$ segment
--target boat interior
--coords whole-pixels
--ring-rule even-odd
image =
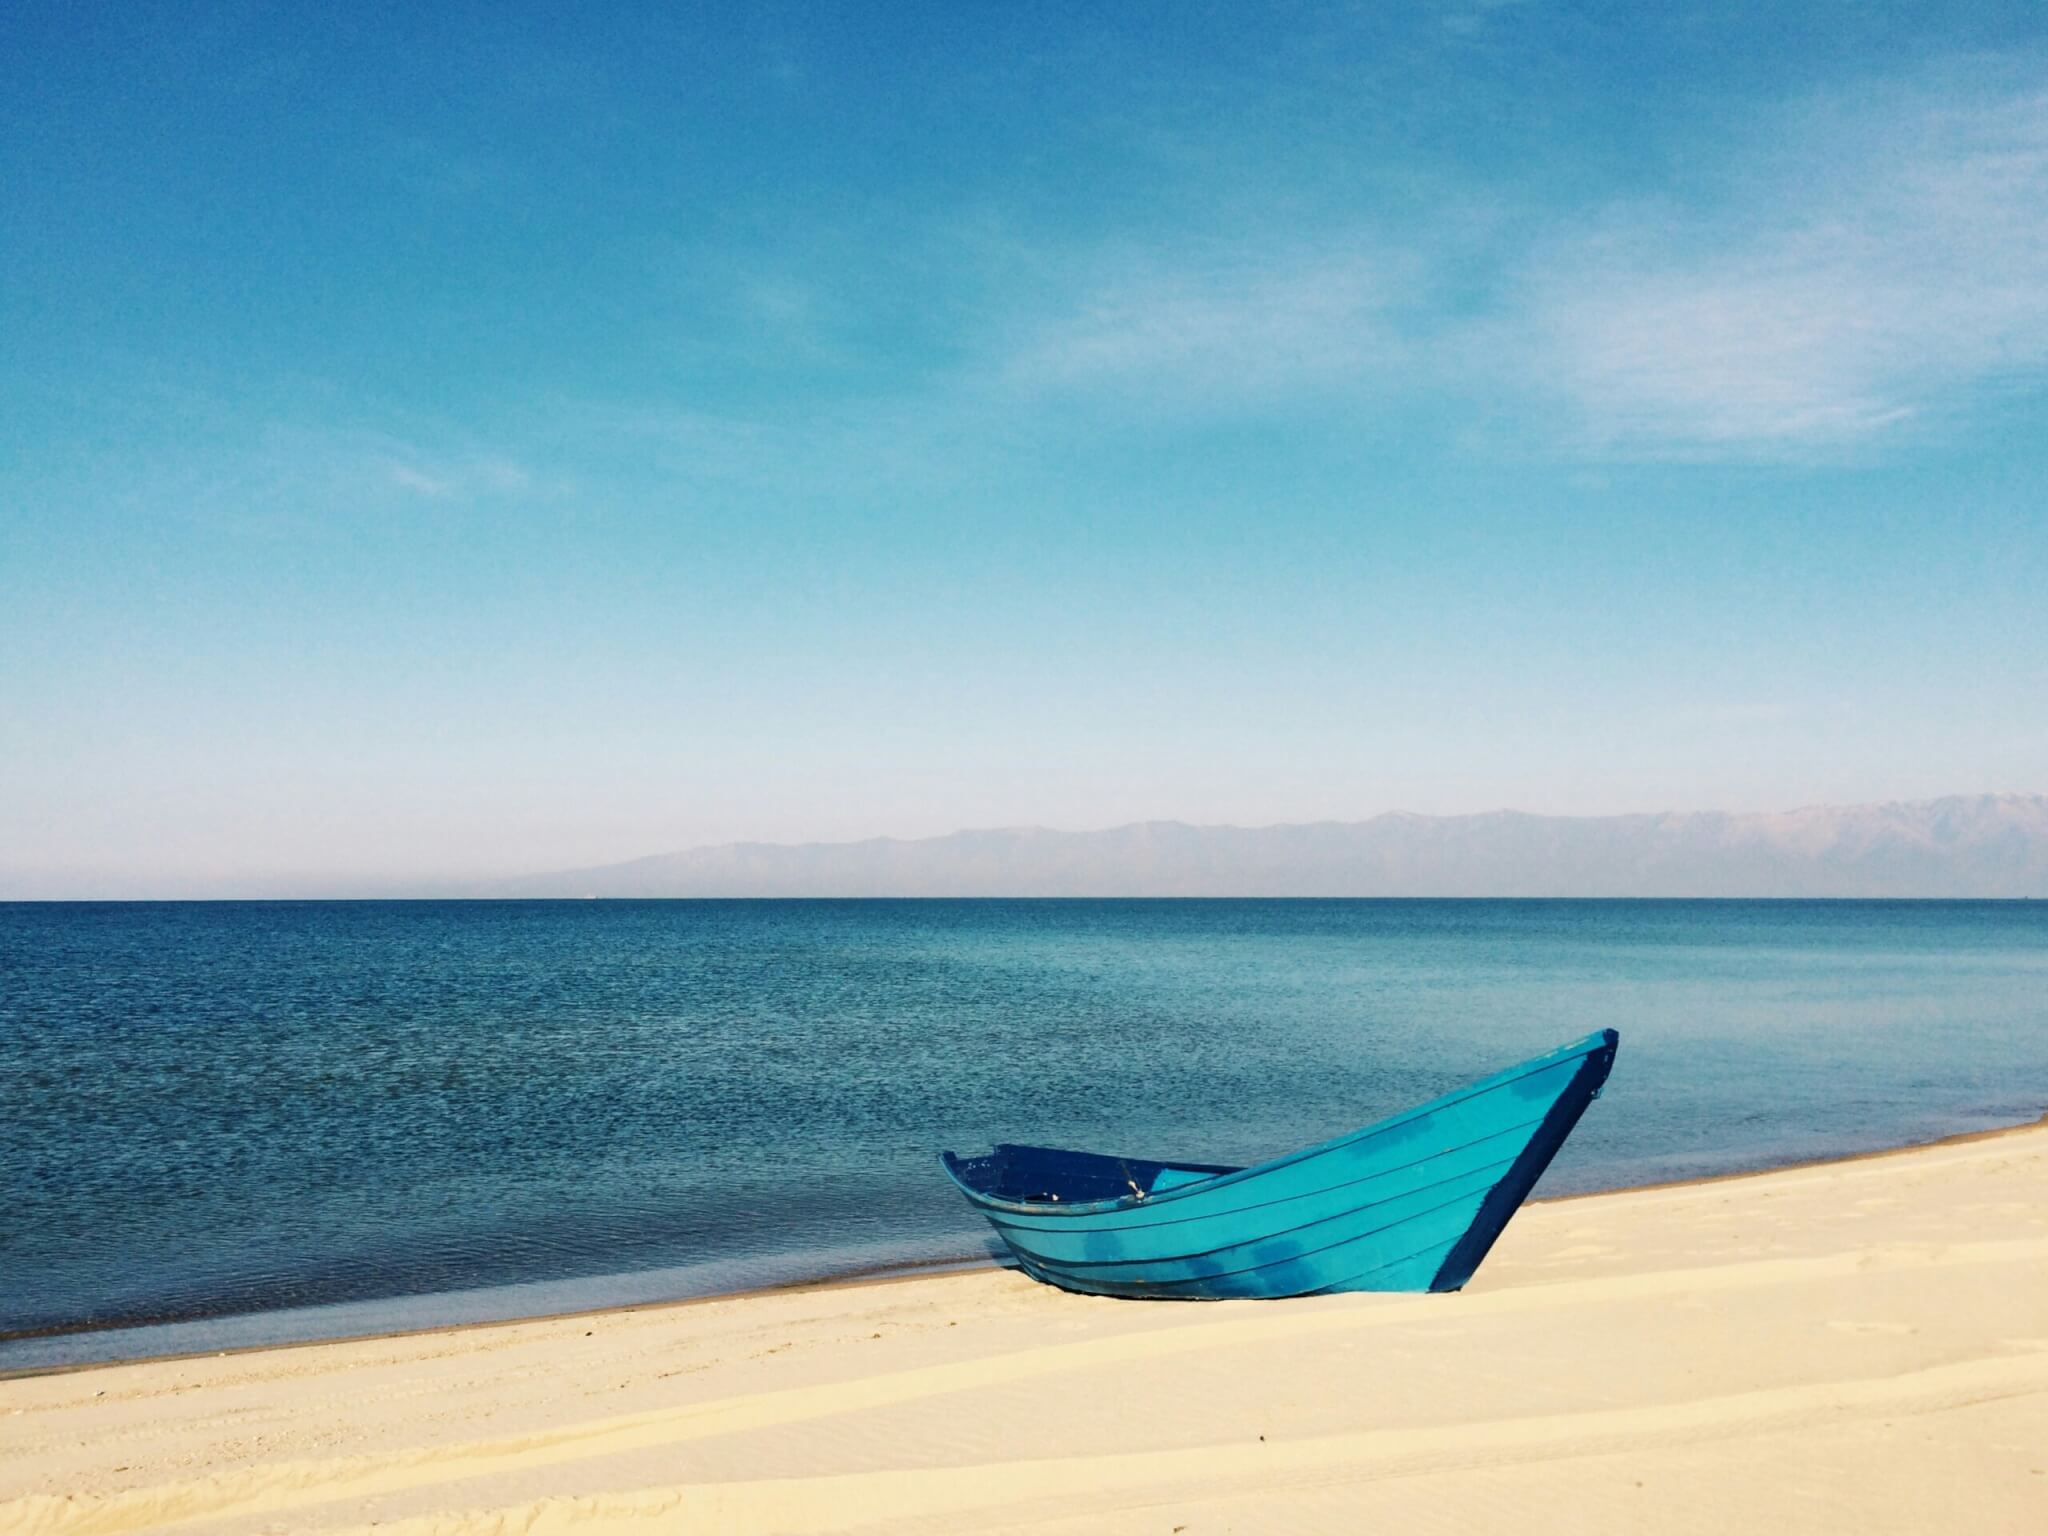
[[[1007,1202],[1033,1204],[1072,1204],[1149,1195],[1241,1170],[1231,1166],[1172,1163],[1032,1146],[1000,1144],[989,1154],[965,1159],[946,1153],[946,1165],[960,1182],[988,1198]]]

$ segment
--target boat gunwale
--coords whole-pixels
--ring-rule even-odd
[[[962,1160],[949,1150],[940,1155],[946,1173],[975,1207],[1019,1214],[1068,1218],[1148,1207],[1227,1187],[1391,1131],[1411,1121],[1496,1090],[1577,1057],[1586,1057],[1618,1045],[1618,1032],[1606,1028],[1509,1067],[1411,1109],[1325,1141],[1209,1179],[1174,1187],[1157,1195],[1137,1194],[1070,1204],[1002,1200],[973,1188],[955,1169]],[[1177,1166],[1167,1160],[1162,1167]]]

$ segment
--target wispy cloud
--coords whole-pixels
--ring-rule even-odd
[[[257,510],[269,505],[371,509],[423,501],[462,503],[527,495],[544,489],[534,473],[512,456],[440,433],[435,441],[366,428],[314,426],[273,422],[263,425],[241,449],[214,456],[220,473],[219,491]]]
[[[925,486],[964,461],[1001,462],[1059,400],[1104,417],[1291,417],[1305,406],[1369,422],[1390,402],[1417,403],[1450,433],[1584,462],[1667,459],[1797,462],[1835,457],[1938,431],[1999,392],[2039,388],[2048,377],[2048,85],[2034,66],[1982,63],[1760,111],[1751,127],[1691,148],[1688,180],[1647,196],[1595,204],[1546,203],[1468,175],[1404,202],[1408,216],[1318,208],[1319,229],[1256,219],[1257,195],[1237,190],[1226,229],[1138,226],[1105,244],[1067,244],[993,218],[957,216],[898,232],[934,298],[899,315],[832,267],[837,242],[812,234],[765,263],[689,250],[683,289],[719,300],[691,318],[686,342],[709,375],[748,376],[764,386],[743,401],[703,395],[538,405],[548,426],[512,424],[518,457],[437,431],[272,436],[278,482],[374,488],[396,505],[534,494],[553,484],[520,461],[548,462],[550,446],[601,465],[624,459],[681,487],[742,487],[788,495],[840,484],[855,464],[864,483]],[[885,367],[871,367],[878,337],[896,348]]]
[[[1240,249],[1193,262],[1127,257],[1091,277],[1067,312],[1052,316],[1020,341],[1003,366],[1009,382],[1023,387],[1106,388],[1195,405],[1324,388],[1355,378],[1384,360],[1396,342],[1383,319],[1409,296],[1411,257],[1391,249],[1371,256],[1353,250],[1282,255]]]
[[[534,476],[520,464],[504,456],[488,455],[435,459],[423,455],[416,449],[399,449],[403,457],[385,456],[381,462],[390,485],[410,494],[436,500],[520,494],[534,488]]]
[[[1849,97],[1787,104],[1718,152],[1704,153],[1690,194],[1591,207],[1521,207],[1495,218],[1484,187],[1458,189],[1466,204],[1424,228],[1355,224],[1319,244],[1254,234],[1232,245],[1119,252],[1071,265],[1056,304],[1005,337],[990,371],[1009,388],[1091,392],[1138,410],[1261,411],[1311,395],[1368,402],[1400,390],[1521,424],[1526,436],[1577,457],[1784,460],[1839,454],[1961,414],[1990,392],[2048,379],[2048,87],[1985,69]]]
[[[404,435],[377,429],[274,421],[245,422],[230,408],[201,397],[178,416],[191,428],[182,440],[152,450],[129,467],[136,471],[130,484],[101,493],[134,505],[176,510],[177,515],[257,537],[297,537],[311,530],[352,527],[363,517],[406,518],[429,506],[451,510],[559,494],[567,484],[532,470],[527,461],[447,428]]]
[[[1925,416],[1960,409],[1976,391],[2048,371],[2048,89],[1992,94],[1962,86],[1804,110],[1772,124],[1783,144],[1756,152],[1733,196],[1707,212],[1643,206],[1610,210],[1595,233],[1553,241],[1523,277],[1517,303],[1520,366],[1570,407],[1590,448],[1621,453],[1771,457],[1841,450]]]

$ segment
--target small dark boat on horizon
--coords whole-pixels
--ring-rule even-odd
[[[945,1170],[1031,1276],[1064,1289],[1107,1296],[1194,1299],[1273,1298],[1350,1291],[1456,1291],[1467,1282],[1608,1077],[1618,1045],[1618,1033],[1606,1029],[1337,1139],[1246,1168],[1141,1159],[1007,1144],[972,1159],[942,1153]]]

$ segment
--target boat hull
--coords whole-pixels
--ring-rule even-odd
[[[949,1174],[1029,1275],[1065,1289],[1108,1296],[1192,1299],[1266,1298],[1348,1291],[1452,1291],[1464,1286],[1607,1079],[1618,1044],[1616,1032],[1603,1031],[1344,1137],[1246,1169],[1164,1163],[1008,1145],[978,1159],[942,1156]]]

